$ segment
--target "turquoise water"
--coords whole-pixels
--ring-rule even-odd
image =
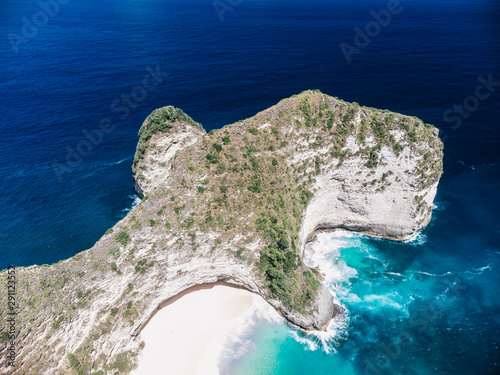
[[[31,20],[41,9],[38,0],[1,0],[0,5],[0,122],[0,270],[11,264],[19,266],[57,262],[89,248],[112,226],[125,215],[135,198],[131,166],[141,124],[152,110],[169,104],[180,107],[208,131],[251,116],[287,97],[308,89],[320,89],[325,93],[368,106],[388,109],[415,116],[442,129],[446,136],[445,170],[451,177],[461,173],[456,161],[463,160],[468,164],[498,163],[499,119],[498,90],[456,129],[443,119],[443,113],[454,103],[460,103],[474,92],[479,76],[493,73],[497,82],[500,31],[496,17],[500,12],[498,1],[444,0],[428,6],[428,0],[404,2],[404,11],[348,65],[339,47],[342,42],[353,43],[355,26],[362,26],[371,20],[370,12],[386,9],[387,1],[273,0],[246,0],[227,13],[222,23],[210,0],[69,1],[15,53],[8,37],[12,33],[22,35],[23,19]],[[112,104],[141,84],[148,67],[157,67],[169,74],[143,101],[132,103],[128,117],[112,109]],[[92,152],[74,164],[66,164],[81,143],[87,141],[82,132],[95,130],[104,118],[111,118],[115,127]],[[53,165],[71,166],[61,176]]]
[[[58,262],[90,247],[129,210],[135,200],[131,166],[141,124],[150,111],[167,104],[180,107],[208,131],[248,117],[306,89],[318,89],[330,95],[365,105],[414,115],[440,128],[445,145],[444,174],[438,190],[437,207],[430,225],[415,242],[401,243],[351,236],[325,239],[322,267],[347,314],[336,321],[327,337],[303,337],[284,325],[261,320],[249,335],[246,354],[226,364],[228,374],[494,374],[499,372],[500,303],[499,278],[500,234],[500,163],[499,88],[456,126],[444,117],[445,112],[474,94],[480,78],[492,75],[495,82],[500,81],[500,8],[498,0],[402,0],[404,10],[348,64],[338,45],[355,41],[354,26],[362,27],[372,20],[371,11],[380,12],[387,8],[387,0],[267,0],[221,1],[234,4],[222,23],[211,0],[67,1],[17,52],[13,50],[8,34],[22,34],[24,18],[31,20],[41,10],[38,0],[1,0],[0,18],[0,195],[0,268]],[[66,165],[71,152],[86,140],[83,132],[97,128],[104,118],[111,118],[116,129],[59,179],[53,163]],[[169,74],[143,101],[134,102],[125,118],[111,106],[141,83],[148,67],[158,67]]]
[[[488,247],[479,234],[488,229],[468,226],[473,218],[463,211],[457,215],[463,202],[453,201],[453,194],[440,194],[430,227],[404,243],[372,238],[344,231],[320,234],[315,243],[310,244],[306,252],[306,263],[311,266],[319,265],[327,285],[348,312],[331,323],[327,333],[302,335],[282,322],[260,320],[244,338],[248,342],[245,354],[225,361],[223,374],[453,374],[497,374],[500,369],[498,298],[498,269],[500,254],[497,247]],[[492,167],[473,167],[464,176],[471,185],[480,172],[491,173]],[[458,233],[450,238],[446,229],[451,224]],[[446,193],[446,182],[441,190]]]

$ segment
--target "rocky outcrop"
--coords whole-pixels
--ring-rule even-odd
[[[222,282],[260,294],[294,326],[307,330],[325,330],[329,321],[339,309],[329,291],[300,260],[305,245],[318,229],[344,228],[397,239],[404,237],[425,226],[430,220],[433,200],[442,170],[442,145],[434,128],[414,118],[348,103],[317,92],[308,91],[285,100],[253,117],[208,134],[181,110],[167,107],[154,111],[142,125],[133,170],[137,190],[145,198],[98,241],[92,248],[51,266],[33,266],[18,270],[18,330],[16,367],[1,367],[4,373],[52,374],[129,372],[141,347],[141,329],[167,301],[194,286]],[[3,292],[0,303],[0,318],[5,319],[7,303]],[[4,347],[0,344],[0,367],[5,365]]]
[[[151,146],[147,148],[143,158],[139,161],[134,171],[135,188],[137,192],[141,197],[153,191],[156,186],[166,183],[169,176],[169,172],[172,167],[173,160],[177,152],[185,148],[193,145],[202,137],[207,133],[204,130],[191,124],[184,122],[176,121],[171,129],[168,133],[157,133],[152,135],[149,142]],[[147,119],[142,126],[147,126]]]
[[[379,164],[372,168],[365,168],[366,160],[361,156],[353,157],[346,160],[339,166],[337,161],[333,160],[327,163],[313,185],[314,196],[306,209],[299,239],[300,247],[303,253],[306,243],[312,239],[316,230],[340,228],[398,240],[405,238],[426,226],[431,218],[433,201],[437,190],[438,181],[434,181],[427,186],[422,186],[420,182],[420,174],[414,172],[418,169],[423,156],[410,147],[409,141],[405,139],[403,131],[394,129],[395,138],[405,147],[397,156],[389,146],[381,147]],[[350,152],[354,155],[360,149],[353,135],[347,141]],[[434,158],[441,160],[439,152]],[[437,130],[432,135],[437,139]],[[296,158],[302,158],[299,154]]]

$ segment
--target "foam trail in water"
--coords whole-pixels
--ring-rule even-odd
[[[116,162],[109,163],[107,164],[108,166],[112,166],[120,164],[124,162],[133,158],[133,156],[130,156],[126,158]]]
[[[416,273],[432,277],[443,277],[448,276],[452,274],[452,272],[448,272],[450,271],[444,273],[438,274],[429,273],[424,271],[417,271],[414,273]]]
[[[465,271],[464,274],[479,275],[483,274],[483,272],[487,270],[491,270],[492,269],[492,265],[491,264],[487,264],[489,265],[473,269],[472,271]]]
[[[404,276],[400,273],[387,271],[386,274],[393,276],[403,277]]]

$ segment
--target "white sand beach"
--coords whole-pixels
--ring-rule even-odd
[[[217,364],[224,343],[228,335],[235,332],[241,324],[241,317],[252,314],[250,310],[255,310],[255,300],[261,309],[262,303],[266,304],[261,297],[244,290],[221,285],[217,285],[207,289],[201,286],[184,295],[173,303],[163,308],[154,316],[140,334],[146,345],[139,358],[138,368],[134,371],[132,375],[157,375],[170,374],[181,375],[219,375]]]

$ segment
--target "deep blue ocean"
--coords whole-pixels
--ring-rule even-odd
[[[89,248],[136,203],[131,170],[139,126],[151,111],[166,104],[180,107],[208,130],[249,117],[287,97],[312,88],[343,99],[416,116],[440,128],[445,145],[444,172],[435,202],[436,206],[430,225],[411,242],[398,243],[348,234],[333,234],[323,241],[330,264],[345,270],[341,275],[331,274],[327,281],[349,312],[337,336],[322,342],[319,337],[295,335],[286,325],[261,321],[246,338],[252,344],[245,354],[225,364],[229,374],[500,374],[500,368],[500,125],[500,4],[493,0],[403,0],[377,30],[373,14],[387,14],[389,1],[307,0],[219,0],[198,0],[53,0],[0,0],[0,267],[53,263]],[[85,150],[86,135],[110,119],[113,129]],[[140,91],[150,69],[161,71],[156,87]],[[351,45],[350,64],[339,46]],[[355,36],[368,25],[368,41]]]

